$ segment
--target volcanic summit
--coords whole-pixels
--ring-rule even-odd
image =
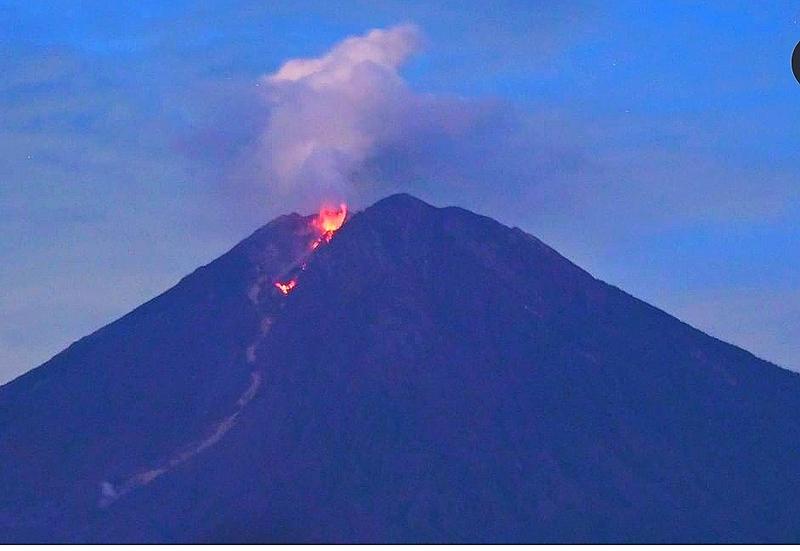
[[[336,224],[321,224],[320,215],[279,217],[166,292],[74,344],[44,364],[0,388],[0,540],[8,542],[419,542],[779,542],[800,540],[800,377],[710,336],[595,278],[531,235],[459,208],[435,208],[409,195],[393,195],[360,212],[332,209]]]

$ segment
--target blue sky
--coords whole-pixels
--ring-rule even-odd
[[[614,2],[557,4],[549,2],[315,2],[4,2],[0,2],[0,247],[0,382],[12,378],[167,288],[197,266],[213,259],[262,223],[287,210],[309,208],[257,177],[230,177],[231,160],[259,131],[263,115],[254,104],[255,84],[291,58],[319,57],[344,38],[404,23],[415,23],[422,36],[421,48],[399,70],[412,97],[447,106],[477,122],[454,140],[426,128],[426,150],[413,148],[411,131],[369,162],[384,183],[358,195],[359,207],[388,192],[406,190],[437,204],[459,204],[534,233],[590,272],[714,335],[786,367],[800,369],[800,165],[800,86],[792,77],[788,61],[800,34],[800,9],[787,3],[717,2]]]

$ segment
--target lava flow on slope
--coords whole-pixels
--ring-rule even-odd
[[[321,208],[319,213],[312,223],[313,227],[320,231],[321,235],[311,244],[312,250],[316,249],[322,242],[330,242],[335,232],[339,230],[344,223],[347,215],[347,205],[342,202],[337,209],[332,207],[324,206]]]
[[[275,282],[275,287],[279,289],[284,295],[287,295],[296,287],[297,283],[297,279],[291,279],[285,282]]]
[[[316,231],[317,236],[311,244],[308,254],[314,253],[322,243],[329,243],[336,231],[340,230],[346,219],[348,210],[346,204],[341,203],[338,208],[324,205],[320,208],[318,215],[312,220],[311,227]],[[296,268],[290,271],[290,278],[281,281],[277,281],[273,284],[282,294],[287,295],[297,286],[298,282],[296,274],[297,270]],[[299,262],[299,271],[305,270],[307,254]]]

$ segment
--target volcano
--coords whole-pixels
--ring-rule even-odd
[[[530,234],[459,208],[436,208],[408,195],[394,195],[350,216],[341,228],[321,241],[315,216],[286,215],[275,219],[216,260],[181,280],[175,287],[73,345],[39,367],[0,388],[0,540],[12,542],[800,542],[800,377],[710,336],[586,273]]]

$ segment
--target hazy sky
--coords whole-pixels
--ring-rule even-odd
[[[597,2],[562,5],[552,2],[222,2],[37,2],[0,0],[0,382],[9,380],[172,285],[197,266],[208,262],[275,215],[292,210],[311,210],[318,194],[342,193],[358,207],[392,191],[408,191],[438,205],[458,204],[526,229],[596,275],[706,331],[786,367],[800,370],[800,87],[790,73],[790,53],[800,37],[800,10],[788,3]]]

